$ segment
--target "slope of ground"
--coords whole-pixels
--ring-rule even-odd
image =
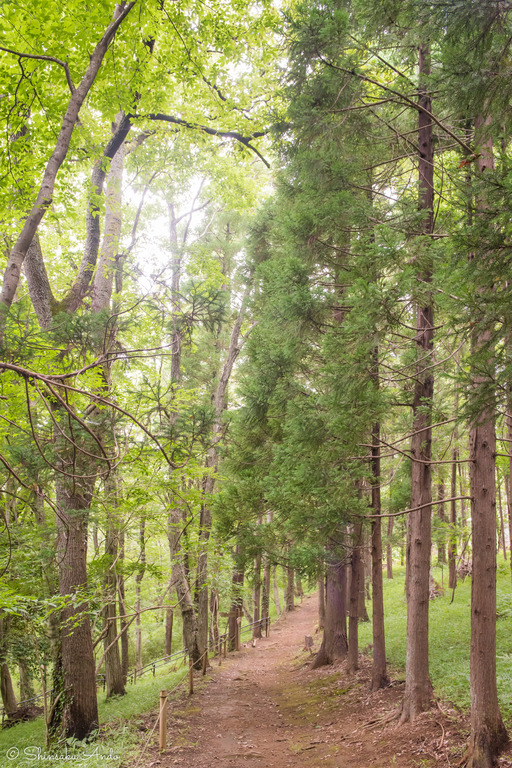
[[[387,690],[369,693],[370,661],[361,658],[361,668],[356,675],[348,676],[343,664],[314,671],[309,670],[309,652],[303,650],[305,635],[313,634],[317,620],[316,597],[305,598],[302,605],[273,625],[269,638],[258,640],[255,649],[250,643],[220,666],[214,661],[207,677],[200,680],[195,694],[170,704],[168,716],[168,748],[159,755],[157,735],[148,735],[156,717],[147,720],[147,747],[135,765],[165,768],[231,768],[248,764],[268,768],[313,768],[318,765],[327,768],[407,768],[435,766],[454,767],[461,763],[468,724],[462,715],[444,704],[436,707],[416,720],[414,726],[397,727],[391,718],[403,695],[403,684],[396,680]],[[500,768],[512,768],[512,752],[500,758]]]

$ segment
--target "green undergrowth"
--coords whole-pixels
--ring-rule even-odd
[[[100,691],[98,696],[100,727],[99,738],[86,745],[70,742],[46,750],[44,721],[42,717],[0,731],[0,766],[11,766],[15,768],[26,768],[31,765],[43,764],[47,766],[67,768],[74,766],[86,766],[90,768],[118,768],[132,752],[135,760],[142,745],[139,727],[145,727],[142,716],[158,708],[160,690],[165,689],[171,690],[180,684],[186,685],[187,668],[180,666],[174,672],[174,667],[164,666],[157,670],[154,677],[150,671],[134,685],[128,683],[127,694],[106,700],[105,694]],[[270,610],[271,620],[275,621],[277,613],[275,605],[271,602]],[[246,634],[242,640],[247,641],[252,635]]]
[[[452,600],[452,592],[447,585],[448,578],[447,569],[434,568],[434,580],[444,587],[444,593],[430,601],[429,627],[430,667],[431,679],[437,696],[449,700],[459,707],[466,709],[470,707],[469,674],[470,644],[470,615],[471,581],[469,577],[458,583]],[[510,565],[501,557],[498,562],[497,583],[497,663],[498,693],[502,714],[507,720],[512,721],[512,596]],[[384,579],[384,598],[386,645],[386,653],[389,663],[401,673],[405,671],[406,630],[405,569],[394,567],[394,579]],[[361,623],[360,628],[360,642],[362,648],[372,642],[371,623]]]
[[[139,728],[145,726],[142,716],[159,707],[159,694],[162,689],[172,690],[181,683],[186,684],[187,669],[183,666],[172,672],[166,667],[156,671],[156,675],[143,678],[135,685],[128,685],[127,694],[106,700],[104,694],[100,694],[99,699],[100,735],[97,739],[86,745],[71,742],[60,744],[46,751],[44,722],[41,718],[0,731],[0,765],[16,768],[26,768],[31,765],[41,764],[66,768],[73,766],[86,766],[90,768],[118,768],[127,759],[127,753],[133,753],[135,762],[139,751],[142,747]]]

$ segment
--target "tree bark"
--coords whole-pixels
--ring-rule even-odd
[[[394,524],[394,518],[389,516],[387,526],[386,556],[386,575],[388,579],[393,579],[393,573],[392,550],[392,540]]]
[[[360,621],[365,623],[370,621],[366,605],[366,601],[371,599],[371,593],[370,586],[372,578],[371,551],[370,541],[371,537],[368,530],[364,527],[363,532],[363,539],[361,545],[361,577],[359,591],[359,604],[358,608]]]
[[[104,640],[105,658],[106,690],[107,698],[113,695],[122,695],[126,693],[121,659],[119,648],[117,625],[117,615],[116,611],[118,590],[117,561],[119,550],[119,534],[120,522],[118,512],[116,478],[112,476],[106,484],[106,489],[109,489],[111,498],[107,500],[107,514],[105,544],[105,553],[108,559],[107,572],[105,578],[106,605],[104,611],[104,620],[106,632]]]
[[[336,557],[335,553],[331,551],[326,567],[326,607],[324,633],[322,643],[311,668],[315,669],[346,657],[348,649],[346,621],[346,564]]]
[[[456,506],[455,498],[457,494],[456,486],[458,457],[458,450],[455,446],[452,451],[451,479],[450,490],[450,531],[448,545],[449,588],[450,589],[455,589],[457,581],[456,562],[457,554],[457,538],[456,527],[457,523]]]
[[[19,685],[20,693],[20,701],[26,701],[34,697],[34,689],[29,667],[25,660],[20,660],[18,663],[19,669],[20,687]]]
[[[272,569],[272,578],[273,584],[274,600],[276,608],[277,614],[280,615],[282,611],[281,605],[278,585],[277,578],[277,565],[274,565]]]
[[[444,480],[440,479],[438,483],[438,500],[440,503],[436,506],[438,507],[437,514],[440,524],[440,528],[437,537],[438,563],[445,565],[447,561],[446,556],[446,545],[445,547],[446,530],[445,526],[446,522],[446,518],[444,508],[445,489]]]
[[[169,657],[172,653],[172,642],[173,624],[174,614],[173,610],[169,607],[166,611],[166,620],[165,643],[165,655]]]
[[[270,614],[270,596],[271,574],[271,568],[270,561],[266,552],[263,556],[263,568],[262,601],[262,614],[263,626],[266,627]],[[268,512],[267,517],[267,522],[270,522],[270,516]]]
[[[91,306],[93,312],[98,313],[108,308],[112,297],[114,276],[117,269],[117,260],[122,223],[122,190],[124,163],[127,150],[126,143],[122,143],[112,159],[106,185],[104,235],[93,283]],[[99,213],[97,210],[94,224],[98,227],[97,240],[93,246],[89,245],[89,249],[94,248],[95,254],[88,257],[82,271],[88,272],[86,285],[90,279],[90,275],[96,263],[99,243]],[[123,126],[124,117],[121,113],[118,117],[117,125]],[[76,291],[79,295],[83,293],[82,289]],[[120,129],[116,127],[115,136]],[[81,280],[86,280],[85,275]],[[89,233],[92,227],[88,227]],[[81,279],[79,274],[77,281]]]
[[[473,420],[470,429],[470,476],[472,555],[471,610],[470,690],[471,696],[471,730],[468,747],[468,768],[492,768],[499,751],[509,742],[498,704],[496,674],[496,500],[495,467],[496,440],[495,429],[495,403],[489,401],[489,393],[485,396],[489,383],[488,378],[477,369],[472,372],[472,393],[476,403],[484,394],[484,404]],[[474,125],[478,136],[484,135],[477,162],[480,174],[489,168],[494,169],[493,140],[485,136],[490,120],[479,117]],[[494,330],[483,328],[473,332],[471,343],[472,359],[485,349],[490,360],[493,354],[491,338]],[[486,210],[486,201],[482,197],[476,202],[481,211]]]
[[[8,717],[14,714],[17,709],[17,702],[13,687],[12,680],[7,660],[8,638],[8,633],[10,621],[10,617],[0,616],[0,690],[3,707]]]
[[[61,614],[62,683],[54,695],[62,694],[62,710],[60,723],[54,723],[54,731],[61,727],[66,737],[72,737],[81,740],[89,736],[98,726],[98,717],[94,655],[88,603],[84,596],[87,590],[87,526],[93,486],[90,480],[60,476],[56,485],[56,497],[58,510],[57,523],[58,536],[57,549],[59,564],[59,594],[68,600]]]
[[[286,611],[293,611],[295,607],[294,598],[294,583],[295,575],[294,568],[288,565],[286,569],[287,577],[287,583],[285,597],[285,601]]]
[[[50,327],[52,320],[53,314],[59,304],[54,297],[46,270],[40,244],[39,235],[36,233],[33,240],[28,249],[24,264],[24,271],[30,298],[38,319],[41,328],[45,329]]]
[[[358,657],[359,651],[358,638],[360,587],[363,576],[362,570],[363,564],[361,554],[361,550],[363,534],[363,527],[361,522],[354,524],[353,540],[351,556],[351,572],[350,589],[349,612],[349,627],[347,657],[347,670],[354,673],[358,667]]]
[[[495,464],[494,456],[496,447],[494,423],[494,412],[489,408],[470,429],[470,469],[472,532],[471,629],[470,679],[471,697],[471,732],[469,744],[469,767],[474,768],[491,768],[499,751],[507,744],[508,738],[498,705],[496,677],[496,523]],[[481,337],[476,343],[482,343]]]
[[[375,691],[389,684],[389,679],[387,675],[385,641],[383,587],[382,562],[382,541],[380,475],[380,423],[375,423],[372,432],[372,499],[371,503],[373,515],[371,522],[372,587],[372,621],[373,657],[371,690]]]
[[[234,563],[232,577],[232,596],[228,624],[228,642],[230,650],[238,650],[239,628],[240,620],[242,616],[243,597],[241,592],[244,581],[244,571],[241,559],[241,554],[240,547],[237,542],[234,558]]]
[[[254,622],[259,622],[254,624],[253,629],[253,638],[260,639],[262,636],[260,619],[262,614],[261,607],[261,565],[262,559],[261,554],[258,554],[255,559],[254,567],[255,569],[255,578],[253,594],[254,608]]]
[[[117,582],[118,588],[118,600],[120,620],[121,642],[120,640],[121,665],[123,680],[123,684],[126,685],[128,676],[129,662],[129,643],[127,623],[127,614],[125,602],[125,587],[123,571],[121,567]],[[124,531],[121,530],[119,536],[119,558],[122,565],[124,560],[125,552],[125,542]]]
[[[411,443],[412,464],[411,507],[414,511],[409,513],[407,523],[407,570],[406,575],[407,621],[406,681],[400,722],[413,721],[417,715],[430,706],[432,691],[429,674],[428,636],[429,586],[431,543],[431,504],[432,500],[431,479],[431,417],[434,381],[431,366],[433,354],[433,302],[429,292],[424,300],[417,302],[416,337],[417,362],[413,402],[413,435]],[[434,199],[434,161],[432,127],[431,119],[423,111],[419,111],[418,126],[419,152],[419,209],[424,215],[422,234],[431,235],[434,229],[433,203]],[[421,45],[419,54],[420,106],[431,112],[431,98],[423,86],[424,77],[430,75],[430,54],[428,46]],[[427,257],[425,267],[417,274],[420,283],[428,285],[432,278],[431,258]]]
[[[318,580],[318,588],[319,600],[318,605],[319,617],[318,628],[323,630],[325,623],[325,577],[322,572]]]
[[[217,588],[210,591],[210,611],[209,636],[210,644],[215,654],[218,647],[220,635],[219,618],[219,596]]]
[[[500,532],[500,538],[504,560],[506,561],[507,557],[506,551],[505,528],[502,500],[501,489],[501,480],[497,472],[497,482],[498,502],[499,508]]]
[[[136,669],[138,673],[143,668],[142,652],[141,606],[141,584],[144,576],[146,565],[145,527],[145,518],[140,519],[139,534],[139,564],[137,572],[135,576],[135,609],[136,615],[135,624],[136,646]]]
[[[198,628],[194,605],[184,567],[180,541],[182,523],[180,507],[173,506],[169,512],[168,523],[168,534],[172,571],[172,582],[176,590],[181,612],[183,629],[183,646],[188,652],[195,669],[202,669],[202,651],[198,641]]]

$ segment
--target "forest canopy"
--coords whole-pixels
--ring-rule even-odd
[[[313,667],[346,658],[349,669],[358,665],[358,630],[372,586],[373,690],[388,684],[383,609],[383,558],[389,579],[397,557],[406,562],[407,628],[406,685],[398,720],[409,723],[432,705],[427,628],[434,556],[448,568],[451,590],[464,569],[471,572],[471,731],[466,759],[470,768],[490,767],[508,737],[499,709],[496,676],[496,548],[510,545],[512,398],[510,239],[512,6],[505,0],[340,0],[311,2],[156,0],[113,2],[11,0],[0,7],[0,229],[3,276],[0,297],[0,501],[2,509],[0,645],[1,692],[5,715],[14,719],[22,703],[43,692],[48,739],[89,737],[98,727],[96,674],[105,675],[106,696],[125,695],[129,670],[142,670],[144,650],[170,655],[175,632],[197,670],[220,639],[222,614],[233,646],[244,610],[259,635],[285,581],[288,610],[301,579],[320,586],[324,638]]]

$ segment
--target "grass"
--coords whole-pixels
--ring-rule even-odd
[[[186,669],[182,668],[170,674],[165,667],[156,671],[156,677],[147,675],[134,686],[129,686],[127,695],[106,701],[103,693],[99,697],[101,739],[87,746],[70,744],[54,749],[55,759],[46,759],[44,724],[42,718],[0,732],[0,765],[21,768],[42,762],[46,765],[67,767],[86,765],[91,768],[118,768],[131,754],[135,765],[141,748],[140,737],[137,727],[141,722],[140,716],[157,709],[160,689],[173,689],[186,675]],[[445,586],[444,594],[430,601],[430,672],[436,695],[449,700],[461,708],[469,708],[470,609],[471,585],[470,578],[458,583],[452,603],[451,592],[447,588],[447,572],[434,567],[434,579]],[[510,627],[512,620],[512,594],[509,564],[500,557],[497,575],[497,659],[498,693],[502,715],[512,724],[512,634]],[[384,598],[387,659],[392,666],[402,675],[405,669],[406,633],[405,569],[395,567],[393,580],[384,580]],[[360,639],[361,647],[372,642],[371,622],[360,624]],[[9,760],[9,750],[19,750],[19,756]],[[39,749],[41,752],[23,753],[27,748]]]
[[[168,666],[156,670],[155,677],[149,672],[134,685],[127,684],[127,695],[106,700],[104,693],[99,693],[98,698],[100,726],[100,738],[91,744],[67,743],[54,748],[48,753],[45,747],[45,734],[44,719],[40,718],[0,731],[0,765],[15,768],[27,768],[31,765],[42,764],[52,767],[70,768],[74,766],[86,766],[90,768],[118,768],[133,753],[132,763],[136,764],[139,752],[142,747],[138,726],[142,723],[141,716],[158,708],[160,689],[174,689],[187,675],[187,670],[183,666],[174,672],[169,672]],[[158,633],[152,632],[151,639],[156,651],[163,646],[163,629],[160,629],[162,637],[159,643]],[[275,620],[277,613],[272,600],[270,609],[271,619]],[[246,634],[243,641],[248,640],[252,635]]]
[[[444,582],[445,594],[430,601],[429,630],[429,660],[431,677],[436,695],[449,700],[459,707],[466,709],[470,706],[469,678],[471,578],[457,584],[453,601],[451,591],[447,587],[447,569],[443,575],[440,568],[434,568],[434,578],[439,583]],[[512,589],[509,563],[500,557],[497,574],[497,662],[498,696],[503,717],[512,722]],[[391,665],[401,672],[405,671],[406,632],[405,568],[395,568],[393,580],[384,579],[384,603],[387,658]],[[371,623],[360,624],[360,642],[362,647],[372,642]]]
[[[49,754],[45,747],[45,729],[42,717],[27,723],[22,723],[0,732],[0,765],[5,766],[11,765],[15,768],[26,768],[31,765],[43,763],[48,766],[61,766],[67,768],[74,766],[86,766],[90,768],[118,768],[127,757],[132,752],[134,765],[141,748],[140,734],[136,727],[141,724],[141,716],[159,708],[159,694],[162,689],[172,690],[186,677],[188,671],[184,666],[173,672],[165,668],[156,671],[155,678],[149,675],[141,679],[135,686],[129,685],[125,696],[112,698],[107,701],[104,694],[99,695],[100,739],[86,745],[71,742],[54,747]]]

